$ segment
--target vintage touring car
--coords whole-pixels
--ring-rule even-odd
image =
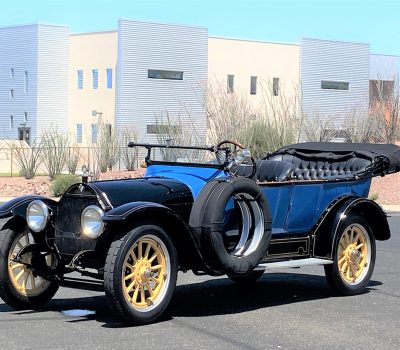
[[[147,169],[144,178],[88,182],[84,176],[81,183],[71,186],[58,202],[41,196],[29,195],[14,199],[0,206],[0,219],[9,218],[0,231],[0,297],[14,308],[37,308],[50,301],[60,285],[86,289],[103,288],[112,308],[125,322],[140,324],[152,322],[164,313],[173,295],[178,271],[192,270],[195,274],[225,275],[239,283],[249,283],[259,278],[267,269],[275,267],[299,267],[307,265],[323,265],[329,285],[341,295],[357,294],[365,288],[373,272],[376,252],[375,240],[389,240],[390,233],[386,216],[380,206],[367,198],[372,177],[400,171],[400,147],[391,145],[319,143],[306,143],[287,146],[260,160],[253,160],[248,151],[235,142],[224,141],[216,146],[206,147],[136,144],[128,146],[147,148]],[[181,154],[201,151],[214,155],[214,160],[207,158],[200,162],[190,161]],[[79,272],[84,278],[69,277],[70,272]],[[156,160],[155,154],[163,155],[163,160]]]

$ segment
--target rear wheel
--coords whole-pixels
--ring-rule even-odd
[[[349,215],[340,226],[340,233],[335,243],[334,252],[334,261],[332,265],[325,265],[325,271],[328,283],[332,287],[341,295],[351,295],[360,293],[367,285],[372,275],[375,263],[376,251],[375,239],[372,230],[367,222],[363,217],[356,215]]]
[[[8,230],[0,233],[0,297],[8,304],[18,309],[32,309],[39,308],[47,303],[54,295],[58,289],[58,285],[54,282],[49,281],[38,275],[31,269],[24,264],[19,262],[15,262],[14,260],[20,250],[29,244],[34,243],[34,238],[28,229],[21,232],[16,232],[12,230]],[[31,264],[32,260],[32,253],[28,253],[21,256],[24,263]],[[54,262],[51,256],[46,256],[46,264],[50,267]]]
[[[170,238],[162,228],[154,225],[144,225],[134,229],[121,239],[112,243],[106,260],[105,271],[105,287],[106,295],[112,303],[114,312],[129,323],[143,324],[155,321],[165,312],[171,300],[176,283],[177,275],[177,260],[175,248]]]

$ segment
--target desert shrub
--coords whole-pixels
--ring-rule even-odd
[[[62,196],[68,188],[74,184],[79,183],[81,179],[77,176],[72,174],[67,174],[65,175],[57,175],[51,183],[50,188],[50,190],[53,196],[58,197]]]
[[[379,198],[379,194],[377,193],[371,193],[368,198],[369,199],[373,201],[377,201]]]
[[[128,171],[132,171],[136,169],[137,161],[137,150],[134,148],[130,148],[126,146],[131,142],[138,142],[138,134],[137,130],[135,126],[131,124],[132,125],[124,125],[121,127],[120,142],[120,155],[124,165]]]
[[[70,175],[71,174],[75,174],[77,169],[77,167],[80,157],[80,148],[76,145],[73,146],[68,148],[66,163],[66,167]]]
[[[62,173],[68,157],[68,146],[69,140],[68,135],[60,132],[54,129],[50,129],[44,131],[41,137],[41,142],[40,146],[42,149],[42,158],[47,170],[49,176],[52,181],[55,177],[55,176]]]
[[[35,175],[41,163],[41,153],[40,149],[33,144],[30,148],[24,141],[21,141],[10,144],[12,155],[16,162],[20,168],[19,174],[27,179],[32,179]]]

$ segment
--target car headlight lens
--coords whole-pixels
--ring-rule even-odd
[[[30,229],[35,232],[39,232],[43,230],[46,226],[49,218],[49,210],[46,204],[39,200],[34,200],[28,205],[27,210],[27,223]]]
[[[82,233],[86,236],[90,238],[95,239],[99,237],[103,232],[104,228],[104,224],[102,218],[104,214],[103,210],[98,207],[93,205],[94,206],[89,206],[85,208],[82,214],[81,219]]]
[[[245,149],[240,149],[235,152],[234,157],[237,164],[247,163],[251,160],[251,156],[249,150]]]

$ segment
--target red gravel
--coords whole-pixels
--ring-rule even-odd
[[[35,178],[30,180],[20,177],[0,177],[0,197],[11,197],[34,193],[37,194],[50,196],[49,187],[50,182],[47,176],[36,176]],[[384,204],[400,205],[400,173],[393,174],[383,177],[377,177],[372,180],[370,195],[378,195],[377,203]],[[110,171],[101,175],[101,180],[109,179],[132,178],[143,176],[145,170],[141,168],[136,171],[127,172],[121,171]]]
[[[29,194],[37,194],[41,195],[50,196],[51,195],[49,189],[50,181],[47,176],[37,176],[32,179],[28,180],[22,177],[0,177],[0,197],[12,197],[24,195]],[[135,171],[110,171],[106,173],[102,173],[99,178],[103,180],[110,179],[116,179],[133,178],[143,176],[145,169],[141,168]]]

